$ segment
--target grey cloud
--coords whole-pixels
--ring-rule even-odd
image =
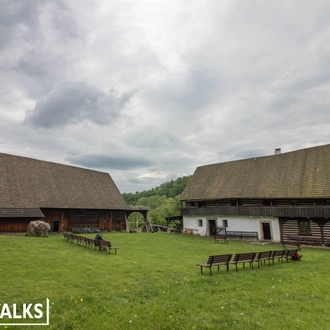
[[[146,95],[149,102],[151,102],[151,106],[161,108],[165,110],[170,114],[176,114],[181,115],[187,111],[190,113],[201,111],[213,103],[215,97],[222,93],[224,86],[221,77],[216,78],[210,71],[202,67],[195,67],[199,65],[195,63],[191,63],[189,71],[184,76],[179,78],[174,76],[162,82],[149,90]]]
[[[146,167],[149,167],[153,165],[152,161],[147,160],[142,157],[134,157],[130,156],[122,157],[117,157],[109,156],[98,154],[90,154],[86,155],[71,156],[67,157],[66,156],[66,160],[73,164],[96,169],[106,169],[125,170],[129,170]]]
[[[5,0],[1,1],[0,20],[0,47],[2,48],[14,38],[14,36],[18,36],[20,32],[19,31],[18,25],[22,24],[30,27],[35,25],[35,21],[33,19],[37,14],[40,1],[25,1],[23,0],[19,1]]]
[[[34,22],[33,18],[38,14],[40,4],[45,1],[35,0],[18,0],[14,1],[10,0],[2,0],[1,2],[0,21],[2,26],[10,27],[18,24],[19,23],[26,23],[30,25]]]
[[[148,190],[156,187],[163,183],[164,183],[165,179],[161,179],[152,177],[146,177],[140,178],[140,179],[129,175],[125,175],[125,181],[120,186],[120,191],[123,193],[127,192],[126,193],[130,192],[133,193],[137,191]],[[134,189],[131,188],[134,187]]]
[[[71,9],[66,5],[64,1],[59,0],[55,2],[48,0],[1,0],[0,23],[0,45],[3,46],[15,38],[18,38],[31,43],[34,43],[39,40],[42,34],[42,29],[38,29],[43,24],[42,19],[42,15],[47,15],[47,23],[50,24],[62,39],[66,39],[80,36],[76,23],[71,15],[72,13]]]
[[[32,78],[32,79],[39,78],[47,78],[50,76],[55,77],[56,75],[59,79],[59,73],[63,68],[63,59],[55,58],[50,56],[46,53],[41,54],[40,51],[33,49],[33,50],[26,52],[25,56],[13,64],[7,67],[17,73],[21,73]]]
[[[27,111],[24,122],[36,128],[42,128],[49,129],[57,127],[62,127],[68,125],[73,125],[85,121],[93,122],[99,125],[106,125],[120,116],[122,111],[133,95],[136,91],[130,91],[119,94],[116,90],[112,89],[107,93],[105,93],[99,89],[81,82],[75,83],[66,82],[58,85],[48,95],[37,101],[35,108]]]
[[[132,134],[126,140],[129,145],[141,148],[175,148],[176,144],[172,137],[168,134],[163,134],[165,133],[155,131],[153,128],[143,127],[140,131]]]
[[[273,150],[255,149],[245,149],[247,150],[242,150],[234,154],[234,159],[243,159],[257,157],[271,155],[273,152]]]

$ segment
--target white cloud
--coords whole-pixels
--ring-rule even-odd
[[[330,142],[329,105],[330,70],[328,65],[330,50],[329,2],[325,0],[307,1],[215,1],[116,1],[70,1],[4,0],[0,14],[0,151],[108,171],[122,192],[149,189],[177,176],[192,174],[196,166],[241,158],[272,154],[275,147],[281,147],[283,152]]]

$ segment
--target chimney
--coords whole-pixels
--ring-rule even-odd
[[[275,150],[274,148],[274,153],[275,155],[280,154],[281,154],[281,148],[276,148]]]

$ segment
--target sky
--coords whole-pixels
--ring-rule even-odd
[[[330,1],[326,0],[239,0],[121,0],[0,0],[0,152],[91,169],[109,173],[122,193],[148,190],[181,176],[192,175],[197,166],[274,154],[274,148],[280,148],[284,152],[330,143]]]

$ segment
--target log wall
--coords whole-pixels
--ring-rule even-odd
[[[7,232],[26,233],[29,225],[30,221],[41,220],[50,224],[52,232],[54,224],[58,224],[58,232],[70,231],[74,228],[79,228],[92,227],[107,231],[121,231],[126,229],[125,211],[97,210],[84,210],[42,209],[45,218],[0,218],[0,232]]]
[[[0,221],[0,232],[4,233],[8,232],[25,233],[27,232],[28,226],[31,221],[39,220],[43,220],[44,219],[28,218],[1,218]]]

